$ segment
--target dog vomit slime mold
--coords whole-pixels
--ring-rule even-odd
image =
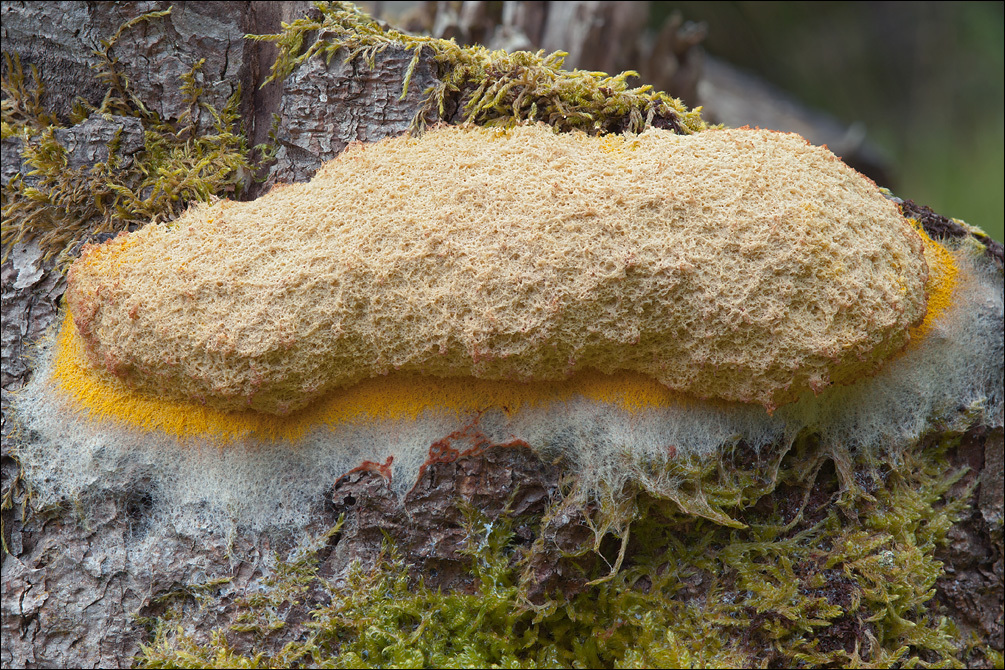
[[[90,360],[135,389],[204,403],[216,409],[288,414],[332,390],[395,371],[435,376],[517,381],[559,381],[581,370],[643,372],[670,389],[699,397],[758,403],[770,408],[795,400],[802,391],[848,382],[870,372],[909,341],[908,330],[925,316],[927,270],[921,237],[870,181],[798,136],[766,131],[724,130],[681,136],[664,130],[600,139],[530,126],[506,132],[455,127],[351,148],[306,183],[279,189],[252,203],[221,202],[193,210],[169,227],[155,225],[86,250],[70,271],[67,300]]]
[[[307,183],[280,187],[253,202],[222,201],[193,208],[170,225],[153,225],[86,249],[69,272],[66,317],[33,382],[18,400],[22,420],[44,443],[22,461],[63,472],[49,478],[72,492],[88,487],[94,459],[112,449],[139,474],[174,468],[190,493],[173,492],[173,501],[217,495],[220,510],[262,505],[249,516],[276,521],[275,499],[305,514],[310,497],[365,460],[387,464],[399,492],[410,486],[435,441],[475,422],[487,439],[564,454],[574,468],[604,485],[654,476],[647,463],[677,455],[704,457],[742,439],[756,449],[810,429],[845,447],[908,444],[936,420],[947,426],[960,411],[989,424],[1001,424],[1001,272],[964,241],[934,241],[873,183],[797,135],[755,130],[710,130],[685,137],[653,128],[639,135],[592,137],[533,125],[504,130],[452,127],[351,147]]]

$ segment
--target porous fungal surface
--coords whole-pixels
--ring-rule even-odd
[[[350,148],[305,184],[282,187],[251,203],[223,201],[191,210],[169,226],[152,225],[86,250],[69,272],[68,304],[91,360],[136,389],[203,402],[218,409],[285,414],[334,389],[397,370],[431,376],[521,381],[561,380],[582,369],[642,372],[674,390],[700,397],[759,403],[770,408],[795,400],[800,393],[867,375],[910,340],[909,330],[925,317],[927,268],[920,235],[873,183],[797,135],[757,130],[711,130],[686,137],[653,128],[639,135],[557,134],[545,126],[521,126],[508,130],[450,127]]]

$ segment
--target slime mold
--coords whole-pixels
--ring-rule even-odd
[[[35,438],[19,456],[42,499],[56,502],[101,489],[111,468],[119,481],[154,481],[159,514],[199,524],[233,518],[252,527],[301,527],[332,482],[366,462],[377,464],[397,495],[406,495],[425,465],[449,452],[463,453],[479,444],[525,444],[546,458],[562,457],[587,491],[616,491],[630,481],[658,495],[680,499],[679,465],[711,462],[740,441],[756,451],[776,444],[783,454],[799,435],[816,435],[827,453],[892,452],[910,447],[932,426],[1002,425],[1002,272],[973,237],[932,240],[918,221],[903,216],[896,201],[823,150],[794,135],[753,130],[710,130],[687,137],[653,129],[640,135],[595,137],[526,125],[508,130],[452,127],[350,148],[307,184],[279,187],[252,203],[221,201],[196,208],[169,225],[152,225],[87,249],[71,269],[62,328],[43,344],[35,379],[17,398],[19,421]]]
[[[282,187],[251,203],[223,201],[191,210],[170,226],[150,226],[87,249],[70,270],[67,303],[89,359],[135,390],[197,402],[222,411],[246,410],[285,415],[332,391],[397,371],[420,375],[528,382],[557,382],[585,370],[642,373],[672,390],[696,397],[760,404],[771,410],[805,393],[868,375],[904,346],[925,315],[928,272],[922,237],[872,182],[797,135],[755,130],[711,130],[686,137],[654,129],[637,136],[590,137],[582,133],[558,134],[544,126],[525,126],[506,131],[452,127],[350,148],[305,184]]]

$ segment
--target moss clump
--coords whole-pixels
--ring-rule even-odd
[[[16,242],[36,240],[47,259],[59,253],[76,251],[77,242],[102,233],[117,233],[149,222],[172,220],[193,201],[207,201],[215,196],[239,195],[246,175],[253,171],[249,148],[239,126],[239,89],[220,111],[203,100],[203,89],[196,84],[204,59],[195,63],[179,84],[189,106],[178,120],[162,119],[133,94],[128,79],[114,55],[115,45],[138,24],[163,18],[170,10],[144,14],[126,23],[96,51],[96,75],[109,89],[99,108],[79,99],[69,120],[74,125],[88,118],[113,122],[118,118],[139,119],[143,130],[143,148],[130,160],[118,154],[122,131],[117,132],[108,147],[107,160],[77,168],[68,164],[69,149],[60,140],[60,129],[69,127],[42,108],[43,85],[36,69],[32,67],[30,84],[18,56],[4,53],[2,138],[19,140],[21,154],[27,170],[14,176],[2,191],[2,243],[6,255]],[[204,114],[213,120],[208,124],[198,122]]]
[[[280,50],[267,82],[286,78],[297,65],[318,54],[330,61],[340,49],[347,63],[361,56],[373,66],[376,54],[393,45],[415,52],[405,78],[402,94],[403,99],[423,49],[430,49],[439,68],[438,83],[424,92],[424,103],[413,120],[413,130],[419,130],[432,118],[449,119],[459,107],[461,121],[479,125],[506,126],[525,121],[542,121],[562,131],[577,129],[596,134],[615,132],[640,132],[650,126],[668,128],[685,135],[707,128],[698,110],[688,110],[680,101],[647,86],[629,88],[626,80],[639,75],[631,70],[611,77],[605,73],[562,69],[565,53],[491,51],[481,46],[460,47],[453,41],[410,35],[384,27],[349,2],[316,2],[314,14],[285,25],[282,32],[272,35],[247,35],[251,39],[274,42]],[[304,44],[315,31],[318,37],[306,50]]]
[[[241,624],[210,633],[203,645],[174,625],[162,625],[137,659],[140,667],[558,667],[849,666],[960,667],[963,650],[955,624],[931,610],[934,584],[943,571],[933,552],[946,541],[946,531],[964,510],[971,491],[948,495],[963,472],[949,469],[945,457],[951,439],[884,466],[860,457],[854,466],[859,489],[841,488],[834,466],[810,445],[785,458],[774,487],[747,486],[764,464],[738,450],[728,468],[747,474],[708,479],[735,483],[731,524],[688,514],[671,501],[638,492],[601,505],[592,518],[598,537],[617,526],[622,538],[633,531],[620,552],[611,549],[610,535],[593,549],[603,558],[585,578],[602,576],[613,562],[615,571],[574,593],[531,596],[531,563],[543,544],[518,545],[510,529],[527,521],[504,516],[490,520],[468,513],[471,592],[430,590],[388,543],[375,566],[354,565],[339,581],[317,580],[303,558],[274,583],[272,592],[245,602]],[[326,594],[307,622],[289,630],[275,614],[281,604],[302,598],[310,587]],[[237,652],[240,633],[255,632],[252,648]],[[800,463],[815,463],[809,478]]]

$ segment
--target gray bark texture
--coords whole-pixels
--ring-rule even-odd
[[[359,59],[346,63],[344,53],[337,52],[328,64],[323,59],[313,59],[299,67],[284,83],[279,109],[280,121],[277,136],[280,146],[266,184],[300,182],[309,180],[321,165],[339,155],[352,141],[369,142],[407,132],[422,98],[423,91],[435,82],[435,65],[428,56],[422,59],[413,76],[405,98],[401,99],[402,77],[412,58],[412,53],[402,49],[389,48],[376,55],[373,69]]]
[[[15,245],[2,267],[3,496],[2,631],[0,658],[3,667],[128,667],[150,633],[137,620],[163,614],[173,595],[190,585],[230,578],[212,590],[212,607],[182,598],[182,626],[191,635],[236,621],[238,598],[256,590],[269,575],[271,556],[292,550],[291,540],[266,533],[143,535],[144,514],[151,496],[142,479],[108,483],[109,497],[93,505],[85,519],[71,506],[39,513],[26,508],[28,495],[12,450],[32,436],[12,433],[11,396],[32,377],[32,344],[54,323],[66,280],[32,243]],[[353,141],[373,141],[406,131],[425,89],[436,81],[437,67],[427,53],[414,73],[407,97],[399,99],[411,52],[389,49],[379,54],[373,69],[360,62],[310,60],[285,80],[260,87],[276,54],[272,44],[244,40],[245,33],[271,33],[309,9],[309,3],[177,2],[167,20],[142,25],[115,49],[139,98],[164,119],[177,119],[186,109],[176,83],[195,61],[205,57],[200,83],[217,109],[240,89],[245,130],[252,144],[266,140],[276,113],[278,153],[264,185],[304,181]],[[346,514],[344,532],[319,552],[321,578],[339,575],[353,561],[374,562],[387,535],[429,587],[469,589],[459,500],[492,518],[506,509],[514,515],[541,515],[563,481],[561,466],[544,462],[529,449],[488,447],[446,462],[432,462],[403,500],[394,493],[378,467],[361,467],[335,482],[305,531],[319,535]],[[1002,650],[1002,431],[971,430],[951,457],[972,468],[958,487],[975,482],[968,516],[951,530],[951,545],[942,552],[947,571],[935,588],[942,607],[970,631]],[[78,95],[97,106],[106,91],[92,76],[93,51],[127,19],[170,6],[168,2],[2,2],[2,49],[37,67],[46,89],[43,107],[66,120]],[[616,70],[645,55],[595,53],[596,62],[588,60],[592,16],[602,12],[616,31],[640,21],[634,12],[615,10],[612,3],[566,3],[541,30],[539,3],[512,3],[495,38],[507,44],[564,48],[581,58],[581,67]],[[559,588],[572,593],[585,587],[585,577],[598,555],[573,551],[593,538],[583,509],[550,517],[543,530],[546,550],[534,567],[539,594]],[[142,127],[117,116],[114,121],[94,117],[61,132],[75,167],[106,160],[110,136],[122,130],[120,150],[125,161],[143,144]],[[698,41],[680,33],[679,23],[660,34],[656,49],[681,51],[680,65],[663,78],[680,80],[688,95],[703,90],[693,65],[702,58]],[[481,3],[464,3],[457,17],[439,15],[439,33],[475,35]],[[3,183],[22,169],[18,140],[3,140]],[[310,598],[278,614],[291,625],[304,621],[313,602]],[[535,541],[528,529],[516,525],[517,540]]]

